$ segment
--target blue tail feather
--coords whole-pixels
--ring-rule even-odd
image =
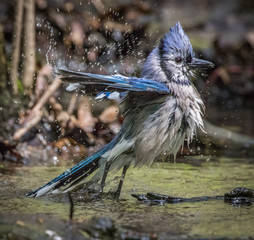
[[[35,197],[43,195],[55,189],[59,189],[60,187],[65,186],[70,183],[72,186],[76,184],[88,176],[97,169],[99,168],[99,159],[100,161],[102,155],[111,149],[112,149],[116,142],[118,136],[116,136],[110,143],[106,145],[100,150],[91,156],[83,160],[79,163],[74,166],[70,169],[61,174],[41,187],[34,191],[27,193],[28,198],[29,197]]]

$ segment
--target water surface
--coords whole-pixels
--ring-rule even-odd
[[[183,160],[179,160],[175,163],[168,162],[162,163],[155,163],[151,168],[145,167],[138,169],[130,169],[127,173],[126,180],[124,184],[120,201],[115,201],[104,196],[101,200],[84,201],[82,196],[75,197],[75,206],[74,219],[80,222],[87,220],[95,216],[112,218],[118,226],[124,227],[148,235],[154,233],[163,239],[168,239],[173,236],[213,239],[227,237],[232,239],[254,237],[254,205],[239,206],[226,203],[222,200],[218,200],[202,202],[159,205],[146,205],[132,197],[131,194],[152,192],[181,197],[216,196],[221,195],[237,187],[254,188],[254,158],[220,158],[204,156],[192,156]],[[25,215],[32,218],[38,214],[42,214],[59,219],[69,219],[69,201],[67,196],[31,198],[24,196],[27,192],[40,186],[66,169],[71,164],[67,166],[17,166],[1,167],[0,184],[0,210],[2,216],[15,216],[18,221],[20,216]],[[107,191],[116,189],[118,179],[111,174],[109,178],[111,180],[106,187]]]

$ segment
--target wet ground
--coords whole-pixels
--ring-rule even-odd
[[[254,239],[254,210],[253,203],[243,204],[235,204],[225,203],[222,197],[216,200],[159,205],[149,205],[136,200],[131,194],[144,194],[151,192],[186,198],[208,196],[212,197],[221,196],[237,187],[254,188],[254,155],[245,150],[232,151],[231,146],[226,145],[224,150],[214,149],[205,151],[207,156],[190,156],[184,159],[177,159],[177,162],[157,163],[150,168],[130,169],[127,174],[120,201],[116,201],[105,196],[100,200],[85,201],[82,195],[74,196],[74,221],[69,222],[69,212],[70,206],[68,196],[44,197],[33,199],[25,197],[26,193],[38,187],[73,165],[73,163],[62,161],[53,163],[48,160],[44,161],[38,153],[39,162],[31,157],[23,166],[6,162],[0,162],[0,239],[82,239],[86,238],[133,239]],[[216,66],[225,73],[212,79],[211,88],[211,94],[205,87],[205,98],[210,99],[207,103],[207,118],[213,123],[231,130],[253,136],[254,132],[253,121],[254,112],[249,110],[235,111],[236,106],[245,106],[244,98],[252,98],[252,90],[251,52],[253,48],[252,14],[253,6],[244,1],[236,1],[232,4],[225,0],[220,4],[215,4],[211,7],[209,3],[196,5],[189,2],[183,5],[176,2],[162,1],[162,5],[151,5],[156,13],[147,17],[140,13],[139,8],[129,11],[129,15],[134,17],[134,23],[141,16],[145,20],[151,22],[146,30],[151,38],[154,45],[154,38],[166,32],[173,23],[180,20],[187,30],[194,48],[203,50],[201,56],[205,59],[215,59]],[[144,56],[142,48],[137,47],[134,66],[129,59],[121,61],[122,54],[113,44],[113,53],[108,56],[110,61],[102,59],[100,63],[108,62],[107,71],[111,72],[118,68],[123,69],[126,74],[131,75],[136,67]],[[63,29],[68,29],[69,25],[59,26],[59,8],[52,7],[40,10],[38,31],[45,31],[45,23],[40,26],[40,17],[44,23],[44,16],[53,16],[50,22],[59,28],[55,35],[69,35]],[[49,51],[45,38],[48,34],[39,34],[37,46],[40,51],[40,56]],[[81,59],[88,54],[94,45],[102,45],[89,40],[79,54]],[[230,113],[225,111],[213,111],[209,105],[213,106],[213,101],[234,110]],[[89,24],[89,32],[84,28],[85,33],[89,37],[98,32],[94,24],[92,31]],[[114,189],[118,180],[112,180],[107,186],[107,190]],[[11,40],[11,28],[9,22],[5,31]],[[97,39],[105,41],[103,34],[99,33]],[[115,37],[106,41],[112,43],[119,40]],[[119,51],[120,61],[116,58],[114,51]],[[141,38],[141,42],[146,43],[149,37]],[[210,50],[211,47],[217,48],[216,53]],[[232,76],[229,83],[226,75]],[[60,8],[61,15],[64,16],[62,10],[63,4]],[[248,107],[253,108],[249,99]],[[112,46],[105,44],[106,49]],[[74,22],[82,20],[78,17]],[[59,50],[60,56],[64,50]],[[122,63],[116,65],[111,62]],[[231,102],[227,99],[231,95]],[[38,155],[36,150],[33,155]],[[78,1],[79,9],[82,9]],[[198,8],[200,14],[196,14]],[[9,46],[11,41],[7,39]],[[98,54],[96,50],[92,54]],[[70,59],[66,57],[60,57],[64,59]],[[59,59],[57,53],[55,58]],[[232,62],[237,64],[231,66]]]
[[[24,195],[29,191],[38,187],[69,167],[70,163],[65,166],[1,166],[0,171],[0,235],[2,239],[8,232],[18,236],[26,233],[27,239],[38,239],[38,233],[41,239],[52,237],[47,230],[53,231],[58,236],[68,239],[68,234],[77,238],[91,237],[87,230],[81,230],[80,223],[88,224],[92,217],[108,217],[114,221],[117,229],[122,229],[118,238],[126,234],[133,239],[148,238],[155,239],[183,239],[187,237],[195,239],[216,239],[225,237],[229,239],[245,239],[254,237],[254,209],[253,204],[241,205],[233,205],[220,200],[159,205],[148,205],[136,200],[130,194],[153,192],[179,197],[220,196],[236,187],[254,188],[254,158],[235,158],[200,156],[192,156],[184,159],[180,159],[175,163],[156,163],[150,168],[130,169],[127,174],[120,201],[112,200],[105,196],[100,200],[84,201],[82,196],[75,197],[74,212],[74,222],[72,226],[68,221],[70,204],[67,196],[55,197],[28,198]],[[107,190],[115,189],[117,180],[111,175],[111,180],[107,186]]]

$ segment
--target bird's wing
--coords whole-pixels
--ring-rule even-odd
[[[168,94],[170,91],[166,85],[162,83],[149,79],[140,78],[132,77],[127,77],[120,75],[113,75],[111,76],[95,74],[90,73],[78,72],[68,70],[58,69],[56,72],[57,75],[59,75],[61,80],[71,83],[66,89],[70,91],[77,90],[83,90],[87,93],[96,93],[98,97],[102,94],[104,94],[112,97],[113,93],[117,95],[115,92],[124,92],[128,91],[143,92],[149,92],[161,94]]]
[[[101,91],[103,92],[99,92],[96,96],[95,99],[98,100],[116,100],[120,102],[123,99],[127,96],[128,92],[128,91],[121,92],[117,91],[109,92],[111,91]]]

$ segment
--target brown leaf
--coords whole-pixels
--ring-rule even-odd
[[[78,108],[78,121],[80,128],[87,132],[92,132],[94,128],[96,122],[98,121],[97,118],[93,117],[92,113],[91,112],[90,103],[88,98],[86,97],[84,97]]]
[[[64,4],[64,7],[67,12],[69,12],[73,11],[75,7],[73,3],[72,2],[68,2]]]
[[[105,11],[105,7],[101,0],[93,0],[92,3],[93,5],[99,13],[99,14],[103,15]]]
[[[57,116],[57,121],[60,122],[66,122],[70,120],[70,116],[67,112],[63,111],[61,111]]]
[[[84,32],[82,27],[80,23],[78,22],[73,22],[71,25],[70,41],[74,43],[78,48],[82,48],[84,41]]]
[[[247,33],[246,36],[247,40],[250,44],[252,47],[253,49],[254,47],[254,31],[251,31]]]
[[[118,23],[111,21],[106,21],[105,23],[104,21],[104,26],[105,30],[108,30],[113,31],[113,30],[122,32],[126,33],[127,32],[132,32],[133,30],[133,29],[131,25],[126,25]]]
[[[111,123],[110,123],[108,127],[109,127],[109,128],[114,134],[115,135],[119,132],[121,128],[121,124],[118,122],[113,122]]]
[[[35,90],[35,94],[37,98],[42,95],[45,90],[47,89],[48,85],[48,80],[51,80],[52,78],[52,72],[51,68],[47,65],[44,65],[38,72],[36,80]]]
[[[57,102],[55,98],[54,97],[50,97],[49,100],[50,106],[51,104],[52,109],[55,109],[53,110],[59,112],[63,111],[63,108],[61,104]]]
[[[22,220],[18,220],[17,219],[16,224],[23,227],[26,225],[25,222],[21,221]]]
[[[36,0],[36,4],[39,9],[46,9],[48,6],[47,1],[45,0]]]
[[[88,61],[93,62],[95,62],[97,58],[97,52],[93,47],[91,48],[90,48],[87,54],[87,57]]]
[[[99,115],[99,120],[103,123],[110,123],[116,120],[119,113],[119,108],[116,106],[111,106],[107,108],[101,113],[100,117]]]
[[[73,154],[73,156],[78,157],[83,157],[88,155],[88,150],[84,145],[79,143],[73,139],[69,137],[67,138],[62,138],[55,142],[51,143],[52,148],[60,150],[62,154],[65,153],[66,153],[68,158],[69,155],[68,154]]]
[[[51,19],[52,17],[52,21],[62,30],[64,30],[66,28],[67,24],[66,19],[65,21],[64,15],[57,12],[56,11],[55,9],[50,9],[49,11],[49,15]]]

